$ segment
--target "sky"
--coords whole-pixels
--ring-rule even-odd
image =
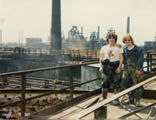
[[[78,27],[78,29],[81,33],[81,27],[83,27],[83,33],[84,37],[89,37],[92,31],[98,32],[98,26],[100,26],[100,38],[105,38],[108,29],[113,28],[118,36],[118,43],[122,43],[122,37],[126,35],[127,21],[127,17],[130,16],[130,32],[136,44],[140,45],[144,45],[144,41],[154,41],[154,37],[156,36],[156,0],[61,0],[61,27],[62,35],[63,33],[67,39],[68,35],[68,31],[72,28],[73,25]],[[2,30],[2,42],[5,43],[11,42],[15,42],[19,43],[19,39],[22,40],[22,30],[23,32],[23,42],[24,44],[27,37],[41,37],[43,42],[47,42],[47,39],[50,34],[51,22],[52,0],[0,0],[0,30]]]

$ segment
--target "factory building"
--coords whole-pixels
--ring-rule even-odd
[[[38,37],[33,38],[29,37],[30,38],[26,38],[26,45],[27,47],[31,47],[34,48],[38,46],[38,47],[41,46],[42,46],[43,42],[42,44],[42,39],[40,38],[36,38]]]
[[[156,48],[156,37],[156,35],[154,39],[155,39],[154,41],[145,41],[144,44],[144,51],[153,50],[155,50]]]

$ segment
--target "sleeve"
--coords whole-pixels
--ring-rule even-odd
[[[123,53],[123,47],[121,47],[120,50],[120,54]]]
[[[143,69],[144,55],[143,50],[140,48],[138,52],[138,57],[137,66],[137,70],[142,70]]]
[[[100,51],[101,54],[105,54],[105,53],[104,50],[105,52],[105,47],[103,46]]]

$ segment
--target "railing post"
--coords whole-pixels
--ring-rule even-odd
[[[21,78],[21,96],[22,100],[21,107],[21,117],[24,117],[25,115],[25,73],[22,73]]]
[[[36,47],[35,49],[35,57],[36,55]]]
[[[147,54],[147,72],[149,72],[149,51]]]
[[[150,72],[152,69],[152,54],[150,54]]]
[[[45,83],[45,88],[49,88],[49,80],[46,80]]]
[[[41,47],[40,49],[40,57],[42,53],[41,51]]]
[[[74,86],[73,85],[73,67],[70,67],[70,87]],[[70,88],[70,99],[73,99],[73,88]]]
[[[107,119],[107,106],[102,106],[100,107],[94,111],[94,119],[97,120],[102,120]]]
[[[97,58],[97,51],[95,49],[95,58]]]
[[[62,54],[64,54],[64,49],[62,49]]]
[[[87,57],[88,59],[88,48],[86,53]]]
[[[30,49],[28,49],[28,55],[30,55]]]

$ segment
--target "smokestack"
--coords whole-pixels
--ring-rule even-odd
[[[2,30],[0,30],[0,45],[2,48]]]
[[[83,27],[81,27],[81,34],[83,37]]]
[[[56,50],[60,50],[60,52],[62,47],[61,46],[61,4],[60,0],[52,0],[52,15],[51,30],[51,35],[50,33],[51,39],[51,43],[50,41],[51,47],[51,54],[54,53],[56,53]]]
[[[100,29],[98,25],[98,27],[97,38],[98,41],[99,39],[99,29]]]
[[[130,17],[127,17],[127,34],[131,33],[130,32]]]
[[[19,32],[19,48],[20,46],[20,30]]]
[[[22,38],[21,36],[22,40],[22,48],[23,46],[23,30],[22,33]]]

